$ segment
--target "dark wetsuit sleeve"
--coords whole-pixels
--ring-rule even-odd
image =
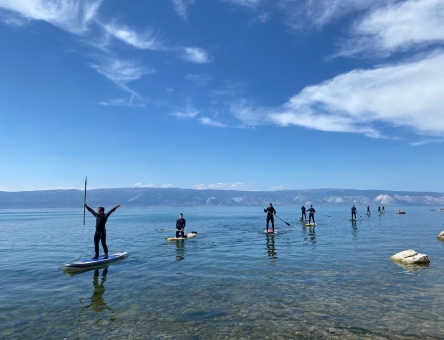
[[[105,216],[108,217],[110,216],[108,215],[110,215],[118,208],[116,207],[113,208],[106,213]]]
[[[90,206],[85,205],[86,209],[95,216],[97,216],[97,214],[94,210],[89,207]]]

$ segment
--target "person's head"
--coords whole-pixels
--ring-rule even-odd
[[[97,209],[98,213],[104,213],[105,209],[104,207],[98,207]]]
[[[270,207],[272,207],[272,203],[270,201],[269,206]]]
[[[183,213],[180,213],[179,215],[179,219],[180,217],[182,220],[183,216]]]
[[[314,206],[310,205],[311,208]]]

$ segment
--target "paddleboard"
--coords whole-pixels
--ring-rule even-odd
[[[356,219],[350,219],[350,221],[354,222],[358,220]]]
[[[315,226],[318,224],[311,223],[307,223],[306,226],[310,227]]]
[[[191,232],[187,234],[186,233],[186,237],[172,237],[166,238],[166,240],[171,241],[180,240],[184,240],[188,238],[192,238],[196,236],[197,234],[197,232]]]
[[[268,229],[268,230],[263,231],[268,234],[276,234],[277,233],[276,229],[274,232],[272,229]]]
[[[119,260],[124,258],[127,257],[128,252],[118,252],[108,256],[108,259],[104,259],[104,255],[101,256],[97,259],[91,259],[91,258],[74,261],[75,262],[65,264],[64,267],[65,270],[74,269],[78,269],[91,267],[98,266]]]

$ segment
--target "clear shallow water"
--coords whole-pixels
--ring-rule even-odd
[[[2,273],[0,296],[0,338],[17,339],[37,338],[54,339],[122,339],[264,339],[411,339],[444,337],[444,244],[435,238],[444,228],[444,213],[431,211],[434,207],[408,207],[405,215],[397,215],[393,208],[387,207],[384,215],[363,216],[364,207],[357,207],[362,217],[354,226],[349,220],[350,207],[316,207],[316,226],[313,230],[298,223],[299,207],[276,207],[279,217],[290,223],[290,227],[276,218],[276,235],[265,235],[263,207],[119,208],[108,220],[107,227],[109,252],[129,251],[128,258],[105,267],[69,275],[61,269],[64,263],[93,255],[94,217],[87,214],[87,225],[83,227],[83,209],[0,210],[0,268]],[[430,266],[401,266],[388,259],[392,255],[408,248],[430,255]],[[197,237],[189,240],[168,242],[165,238],[174,235],[175,220],[181,211],[187,220],[187,231],[198,231]]]

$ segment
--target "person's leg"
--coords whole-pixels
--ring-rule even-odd
[[[106,231],[105,229],[102,233],[101,240],[102,246],[105,254],[105,258],[108,258],[108,248],[106,242]]]
[[[266,228],[268,231],[270,219],[270,214],[267,215],[266,224]]]
[[[95,253],[94,258],[98,258],[99,254],[99,246],[100,234],[97,230],[94,235],[94,243]]]
[[[274,218],[275,217],[271,216],[271,219],[272,229],[274,233]]]

